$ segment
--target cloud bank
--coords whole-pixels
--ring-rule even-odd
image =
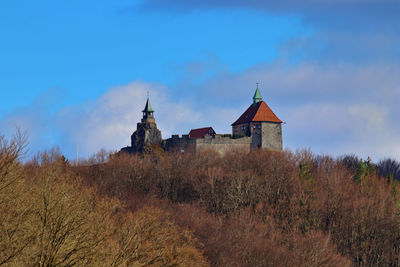
[[[286,52],[290,51],[290,56],[308,60],[323,61],[371,62],[396,61],[400,59],[400,10],[400,1],[394,0],[326,0],[322,1],[314,0],[296,1],[290,0],[274,1],[252,0],[195,0],[191,1],[179,0],[164,1],[160,0],[147,0],[141,2],[137,8],[150,12],[156,11],[164,13],[169,12],[184,14],[191,11],[196,12],[202,12],[216,9],[228,12],[233,12],[245,9],[275,15],[300,18],[305,25],[311,27],[313,32],[311,36],[300,36],[282,45],[286,46]],[[267,32],[261,34],[268,34]]]
[[[147,97],[147,92],[150,92],[151,103],[156,112],[155,113],[157,120],[158,128],[162,129],[163,138],[187,126],[187,122],[193,120],[198,120],[201,115],[193,110],[187,103],[176,103],[167,95],[167,88],[161,85],[136,81],[124,86],[120,86],[112,88],[93,102],[73,107],[62,109],[56,114],[55,118],[58,123],[58,129],[64,134],[64,140],[70,147],[74,147],[74,144],[78,144],[83,155],[92,154],[102,148],[109,150],[118,150],[122,147],[130,145],[130,136],[136,128],[136,123],[140,121],[143,108]]]
[[[332,65],[321,68],[317,65],[305,64],[289,67],[281,66],[279,62],[252,67],[239,75],[222,71],[200,84],[191,86],[194,94],[178,101],[170,97],[168,88],[163,85],[138,81],[122,86],[111,88],[96,100],[78,105],[57,109],[62,91],[53,89],[30,106],[7,116],[0,122],[0,129],[12,129],[16,124],[29,133],[32,152],[56,145],[70,158],[74,158],[77,143],[80,156],[87,157],[103,148],[107,150],[117,150],[129,144],[131,135],[140,119],[148,90],[155,115],[158,127],[162,132],[163,138],[167,138],[172,134],[187,134],[191,128],[211,126],[219,133],[227,133],[231,131],[230,124],[250,105],[255,86],[253,81],[259,81],[262,94],[265,100],[279,117],[288,124],[283,125],[283,145],[291,150],[308,148],[317,153],[340,155],[354,153],[364,158],[370,156],[376,161],[386,157],[392,157],[400,160],[400,126],[397,122],[400,115],[400,77],[395,74],[400,72],[400,67],[395,65],[386,67],[345,65]]]
[[[156,111],[155,115],[157,119],[158,126],[162,131],[164,138],[174,133],[186,133],[193,122],[201,121],[202,114],[193,110],[188,103],[175,102],[168,96],[166,87],[158,84],[136,81],[127,85],[111,88],[96,100],[77,105],[60,108],[62,90],[51,89],[41,95],[29,106],[25,108],[21,108],[6,116],[0,122],[1,135],[11,136],[17,127],[27,132],[29,140],[30,156],[41,150],[48,149],[55,146],[59,146],[64,154],[71,159],[75,158],[77,144],[80,157],[88,157],[101,149],[112,150],[117,150],[130,144],[130,136],[136,128],[136,123],[140,121],[147,95],[150,91],[151,103]]]
[[[97,99],[79,105],[60,108],[62,89],[51,89],[31,104],[3,117],[0,122],[0,130],[6,134],[17,125],[29,133],[32,151],[58,145],[67,156],[74,157],[77,143],[82,157],[89,156],[102,148],[116,150],[129,144],[131,135],[140,119],[146,96],[149,90],[158,126],[165,138],[174,133],[188,133],[191,128],[211,126],[219,133],[230,133],[230,124],[250,105],[256,82],[261,83],[260,88],[264,99],[281,119],[288,123],[283,126],[284,146],[291,149],[308,148],[315,152],[339,155],[352,152],[364,158],[370,155],[375,161],[388,156],[400,160],[400,50],[400,2],[396,0],[326,0],[322,1],[312,0],[304,1],[216,0],[172,1],[146,0],[139,6],[143,11],[174,12],[179,15],[189,11],[200,12],[212,9],[233,10],[244,9],[280,15],[300,17],[303,23],[312,27],[312,34],[297,37],[279,46],[280,55],[274,62],[262,62],[239,72],[230,71],[230,66],[224,65],[212,51],[206,51],[207,55],[199,60],[193,60],[181,67],[181,73],[175,88],[169,88],[162,84],[139,81],[111,88]]]
[[[232,73],[225,69],[215,70],[215,76],[201,84],[191,84],[187,82],[182,86],[186,88],[193,88],[193,97],[198,107],[206,106],[237,107],[231,110],[233,117],[237,118],[248,106],[255,88],[255,82],[259,82],[264,99],[281,119],[287,123],[283,128],[284,146],[292,149],[303,148],[309,148],[316,152],[337,155],[355,153],[365,158],[369,156],[379,159],[386,157],[393,157],[400,158],[400,126],[398,122],[400,114],[400,64],[368,64],[364,65],[345,63],[319,64],[312,62],[307,62],[291,65],[282,61],[259,64],[241,73]],[[228,123],[225,122],[223,131],[229,131]]]

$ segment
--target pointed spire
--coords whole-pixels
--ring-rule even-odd
[[[148,96],[147,100],[144,110],[141,112],[151,113],[149,112],[154,112],[154,111],[151,106],[150,101]]]
[[[262,97],[258,87],[258,82],[257,84],[256,82],[257,86],[255,93],[253,97],[253,103],[254,105],[259,102],[262,101]]]

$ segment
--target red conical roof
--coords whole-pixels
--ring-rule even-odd
[[[264,101],[261,101],[254,104],[251,104],[249,108],[232,124],[232,126],[245,123],[254,122],[269,122],[282,123],[282,122],[274,113]]]

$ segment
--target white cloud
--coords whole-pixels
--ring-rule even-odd
[[[64,141],[69,148],[70,155],[78,143],[80,153],[84,156],[90,155],[102,148],[109,150],[118,150],[122,147],[130,145],[130,136],[136,129],[136,123],[140,121],[148,91],[150,94],[150,101],[155,113],[156,120],[158,127],[162,132],[164,138],[173,133],[179,132],[187,122],[195,121],[202,117],[200,113],[193,111],[189,105],[185,103],[175,103],[167,96],[167,88],[161,85],[136,81],[124,86],[120,86],[112,88],[98,99],[93,102],[65,109],[59,112],[57,119],[60,128],[66,139]]]
[[[62,104],[62,98],[66,92],[59,88],[50,88],[35,98],[31,105],[24,107],[20,107],[9,114],[5,115],[0,121],[0,134],[9,138],[14,135],[17,129],[18,128],[27,134],[29,144],[27,156],[35,154],[39,150],[49,149],[50,148],[58,145],[56,130],[51,122],[57,105]]]
[[[187,134],[191,128],[211,126],[219,133],[230,133],[230,124],[238,118],[251,103],[256,81],[262,82],[260,88],[265,100],[280,119],[287,122],[283,127],[284,146],[292,149],[301,148],[311,148],[313,152],[337,155],[354,153],[365,158],[370,155],[374,162],[384,157],[394,157],[400,161],[400,90],[399,65],[369,65],[365,66],[345,65],[329,65],[301,64],[293,67],[279,63],[257,66],[239,74],[223,72],[196,86],[189,84],[185,85],[193,90],[190,95],[179,99],[164,85],[137,81],[124,86],[114,87],[94,101],[56,110],[59,102],[50,97],[40,97],[44,101],[37,101],[30,107],[18,111],[4,118],[0,123],[1,129],[14,129],[14,124],[29,132],[32,150],[42,149],[57,145],[61,147],[62,152],[71,157],[75,154],[75,148],[78,143],[81,157],[86,157],[102,148],[116,150],[130,144],[130,137],[141,117],[141,112],[145,103],[147,91],[149,91],[151,103],[155,111],[156,121],[164,139],[173,134]]]
[[[155,110],[155,116],[158,127],[162,132],[163,138],[167,138],[174,133],[187,133],[192,125],[199,125],[199,121],[203,120],[203,113],[194,110],[188,102],[175,102],[169,97],[167,88],[163,85],[136,81],[124,86],[119,86],[112,88],[98,98],[91,102],[59,108],[61,91],[57,89],[51,89],[41,95],[29,106],[25,108],[21,108],[6,116],[0,122],[0,133],[10,137],[15,131],[17,126],[28,133],[30,153],[30,157],[39,150],[49,149],[54,146],[59,146],[66,157],[75,158],[77,144],[80,157],[87,157],[103,148],[107,150],[117,150],[130,144],[130,136],[136,129],[136,124],[140,121],[148,92],[150,96],[151,104]]]
[[[294,107],[285,114],[290,122],[285,127],[284,135],[287,139],[289,148],[299,148],[310,147],[314,152],[338,155],[349,154],[357,154],[365,158],[369,156],[376,160],[388,157],[400,158],[400,150],[398,150],[400,143],[400,136],[393,127],[390,119],[388,109],[374,104],[311,104],[300,107]]]
[[[370,64],[362,65],[341,63],[329,64],[303,63],[295,65],[291,65],[283,61],[269,64],[260,64],[240,73],[231,73],[224,70],[220,72],[203,84],[186,86],[196,88],[198,107],[206,106],[205,113],[215,110],[215,114],[223,114],[216,107],[226,111],[225,120],[210,116],[211,125],[218,129],[222,125],[229,125],[234,119],[229,113],[237,118],[247,107],[251,102],[251,98],[255,88],[255,82],[260,82],[260,88],[264,99],[280,119],[287,122],[283,127],[284,146],[294,149],[299,148],[311,148],[314,152],[339,155],[347,153],[354,153],[364,157],[370,156],[377,160],[383,157],[395,157],[400,160],[400,99],[400,66],[395,64]],[[223,131],[230,130],[223,127]]]

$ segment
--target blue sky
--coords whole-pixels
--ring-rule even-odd
[[[370,156],[376,161],[385,157],[400,158],[400,21],[400,2],[392,0],[328,0],[280,1],[240,0],[186,1],[182,0],[54,1],[14,1],[0,2],[0,133],[9,137],[17,125],[29,133],[30,153],[57,145],[69,159],[75,154],[76,143],[80,148],[80,156],[86,157],[103,148],[114,150],[129,144],[129,136],[135,130],[146,95],[149,90],[158,125],[166,139],[172,133],[187,133],[192,128],[211,125],[220,133],[230,132],[230,125],[249,105],[257,82],[266,101],[279,117],[288,123],[283,127],[284,146],[293,150],[306,148],[318,153],[337,155],[352,153],[364,157]]]

